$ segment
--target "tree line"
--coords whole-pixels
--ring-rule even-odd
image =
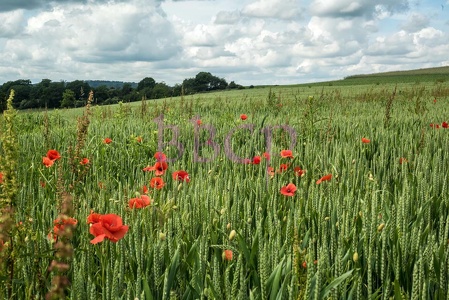
[[[118,103],[119,101],[128,102],[140,101],[142,98],[149,99],[158,99],[168,97],[173,97],[217,90],[234,89],[241,89],[244,87],[232,81],[228,84],[225,79],[217,77],[208,72],[200,72],[193,78],[188,78],[184,80],[182,84],[177,84],[170,86],[162,82],[156,82],[152,77],[146,77],[136,84],[124,82],[120,88],[115,81],[113,85],[103,84],[94,87],[89,85],[89,81],[77,80],[70,82],[54,82],[49,79],[42,79],[42,81],[36,84],[32,84],[31,80],[25,79],[21,79],[14,81],[8,81],[0,86],[0,112],[6,108],[6,101],[12,89],[16,92],[13,102],[14,107],[18,109],[45,108],[66,108],[84,106],[89,93],[92,89],[94,93],[94,104],[104,105]]]

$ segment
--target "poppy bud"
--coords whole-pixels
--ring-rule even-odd
[[[220,212],[221,216],[222,215],[225,213],[226,209],[224,208],[222,208]]]
[[[328,216],[326,218],[325,216],[325,221],[327,221],[331,218]]]
[[[180,183],[179,184],[177,188],[178,192],[182,187],[182,182]]]
[[[159,234],[159,238],[161,241],[165,241],[166,236],[165,233],[160,232]]]
[[[231,228],[231,223],[228,223],[226,227],[228,230]]]
[[[358,261],[359,257],[358,253],[356,252],[354,252],[353,257],[353,261],[356,262]]]
[[[222,259],[227,261],[231,261],[233,257],[233,253],[232,250],[224,250],[222,254]]]
[[[229,235],[229,240],[231,241],[235,238],[236,232],[235,230],[232,230]]]

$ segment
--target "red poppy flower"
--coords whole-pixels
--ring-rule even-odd
[[[294,170],[294,171],[296,175],[301,177],[305,175],[306,171],[307,170],[304,170],[299,167],[295,167]]]
[[[66,230],[68,224],[69,225],[74,226],[76,225],[78,221],[76,219],[69,217],[65,217],[67,218],[58,218],[52,223],[54,224],[53,231],[53,240],[56,241],[58,236]],[[51,238],[51,234],[49,234],[50,239]]]
[[[202,122],[199,118],[196,122],[196,123],[199,127],[202,123]]]
[[[121,217],[115,214],[108,214],[100,216],[100,222],[95,223],[91,226],[89,232],[96,237],[90,241],[93,245],[103,241],[105,238],[110,240],[112,242],[116,242],[125,236],[129,228],[129,226],[123,224]]]
[[[156,162],[154,166],[156,176],[160,176],[164,174],[168,167],[168,164],[164,161],[160,161],[162,162]]]
[[[268,167],[267,168],[267,173],[272,177],[275,175],[274,168],[270,166]]]
[[[266,160],[270,160],[270,154],[268,152],[264,152],[263,155],[263,156]]]
[[[108,144],[112,143],[112,139],[108,138],[106,138],[102,141],[106,144]]]
[[[47,187],[46,186],[46,182],[44,181],[40,181],[40,186],[43,188]]]
[[[190,182],[189,174],[186,171],[181,170],[173,172],[172,176],[174,180],[181,181]]]
[[[140,197],[132,198],[128,201],[129,208],[143,208],[151,204],[152,201],[151,198],[146,195],[141,195]]]
[[[60,159],[61,157],[58,151],[53,149],[52,149],[48,151],[46,156],[51,160],[55,161],[56,160]]]
[[[261,160],[261,157],[260,156],[256,156],[253,158],[253,162],[252,163],[257,165],[260,164]]]
[[[88,158],[83,158],[80,162],[81,165],[86,165],[90,163],[88,162],[90,162]]]
[[[292,151],[290,150],[282,150],[280,154],[282,158],[293,158]]]
[[[146,185],[145,184],[142,188],[142,192],[143,194],[147,194],[148,193],[148,189]]]
[[[318,180],[317,179],[316,184],[319,184],[324,181],[328,181],[332,178],[332,174],[327,174],[329,175],[326,175],[322,177]]]
[[[165,162],[166,160],[166,155],[164,153],[160,152],[156,152],[154,156],[154,157],[157,161],[158,162]]]
[[[370,143],[370,139],[364,138],[361,139],[362,143],[366,144]]]
[[[406,158],[402,157],[399,159],[399,163],[402,164],[408,162],[408,160]]]
[[[436,97],[433,101],[433,103],[436,103],[437,101]]]
[[[447,122],[443,122],[442,125],[442,127],[446,129],[449,128],[449,124]]]
[[[148,166],[142,169],[144,172],[154,171],[155,170],[155,166]]]
[[[245,114],[241,114],[240,117],[241,120],[245,121],[247,119],[247,115]]]
[[[43,158],[43,163],[47,168],[51,167],[54,163],[54,160],[52,160],[46,156],[44,157]]]
[[[160,177],[155,177],[150,180],[150,184],[151,188],[162,189],[165,184],[162,178]]]
[[[87,218],[87,224],[94,224],[100,222],[101,218],[102,215],[97,213],[94,213],[92,210],[90,214]]]
[[[222,256],[223,259],[227,261],[232,261],[233,257],[233,251],[231,250],[224,250]]]
[[[0,172],[0,184],[4,183],[3,182],[3,173]]]
[[[142,141],[142,137],[141,136],[137,136],[139,137],[136,137],[136,141],[139,143],[143,142]]]
[[[98,181],[98,186],[100,189],[104,189],[106,187],[104,183],[100,181],[99,183]]]
[[[280,164],[280,167],[278,172],[281,173],[282,173],[288,169],[289,165],[287,164]]]
[[[281,194],[285,195],[286,196],[294,196],[295,193],[297,189],[295,185],[292,183],[287,184],[289,185],[283,186],[280,190]]]

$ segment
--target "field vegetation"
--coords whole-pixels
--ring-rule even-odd
[[[0,294],[3,299],[389,299],[447,299],[449,295],[449,149],[449,84],[442,75],[393,75],[384,74],[316,84],[258,87],[104,106],[92,105],[92,93],[83,108],[17,112],[12,105],[14,95],[10,94],[1,122],[0,141]]]

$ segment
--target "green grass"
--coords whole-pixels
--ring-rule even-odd
[[[6,299],[41,299],[52,289],[51,279],[59,273],[47,270],[53,259],[69,263],[70,269],[59,274],[67,275],[71,284],[66,290],[68,299],[387,299],[394,298],[439,299],[448,298],[449,225],[448,162],[449,129],[432,129],[429,125],[449,121],[449,85],[445,82],[423,81],[415,81],[342,85],[324,83],[290,86],[278,86],[194,95],[186,97],[91,108],[87,135],[76,159],[87,157],[91,161],[87,167],[71,163],[77,143],[77,118],[83,115],[84,109],[58,110],[46,112],[21,112],[14,119],[19,156],[15,173],[18,184],[11,243],[2,251],[2,261],[0,293]],[[71,193],[74,208],[71,216],[79,221],[67,243],[73,246],[73,256],[58,257],[53,243],[47,237],[61,209],[61,190]],[[180,146],[169,141],[182,143],[182,156],[168,164],[168,171],[162,176],[166,184],[161,190],[150,189],[149,195],[155,202],[143,209],[128,209],[128,200],[136,196],[155,174],[141,170],[155,163],[154,152],[161,150],[173,159],[180,153]],[[122,217],[129,230],[116,244],[106,240],[94,246],[86,219],[92,210],[102,214],[113,213]],[[272,130],[270,161],[263,159],[260,165],[235,163],[231,154],[250,159],[268,150],[265,132]],[[58,150],[63,157],[48,169],[41,163],[49,148]],[[170,174],[177,170],[187,170],[191,182],[176,182]],[[292,182],[298,187],[293,198],[281,195],[280,188]],[[177,126],[177,139],[173,130],[160,128],[155,120],[163,114],[164,126]],[[280,163],[289,163],[288,171],[267,174],[268,165],[279,171]],[[279,152],[284,149],[293,149],[294,159],[281,158]],[[274,126],[288,127],[297,141],[293,148],[290,134]],[[224,250],[233,250],[233,259],[227,262],[222,256]],[[303,177],[298,177],[292,169],[297,166],[307,170]],[[316,181],[326,174],[332,174],[333,178],[318,185]],[[158,145],[158,130],[163,130],[162,144]],[[197,128],[193,120],[201,118],[202,125]],[[108,145],[102,142],[107,136],[114,141]],[[362,144],[361,137],[371,139],[369,144]],[[232,229],[237,232],[233,239],[228,238]],[[390,99],[389,122],[385,119]],[[246,121],[239,120],[242,113],[249,117]],[[9,162],[3,158],[1,172]],[[400,164],[400,157],[408,159]]]

